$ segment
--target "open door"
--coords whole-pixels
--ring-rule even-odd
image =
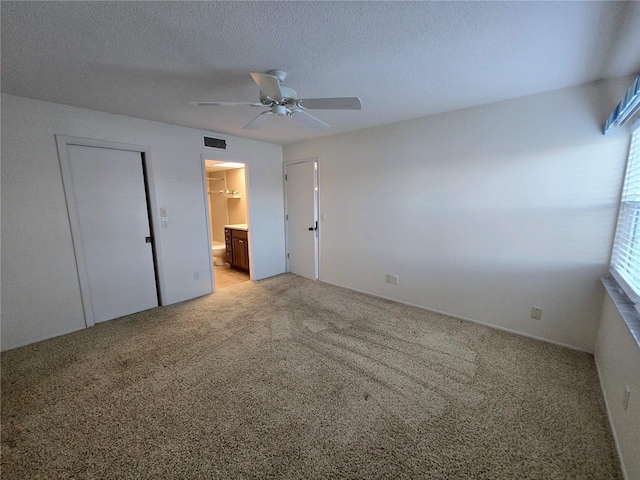
[[[287,234],[287,271],[314,280],[319,279],[319,235],[318,212],[318,160],[309,160],[285,165],[286,218]]]

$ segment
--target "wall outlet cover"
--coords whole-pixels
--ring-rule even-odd
[[[622,402],[624,411],[625,410],[627,410],[629,402],[631,392],[629,386],[625,386],[625,390],[623,396],[623,400]]]
[[[386,274],[385,277],[385,282],[389,284],[398,285],[399,283],[399,277],[398,275]]]

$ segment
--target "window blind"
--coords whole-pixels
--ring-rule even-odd
[[[632,136],[626,172],[612,257],[611,272],[625,292],[634,303],[640,303],[640,130],[636,130]]]

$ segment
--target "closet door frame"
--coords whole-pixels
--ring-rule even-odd
[[[139,153],[143,155],[146,174],[147,199],[149,206],[149,225],[154,244],[155,253],[162,251],[159,231],[159,208],[156,196],[151,148],[147,146],[61,135],[55,135],[70,224],[85,319],[86,327],[94,326],[95,322],[91,305],[89,283],[83,251],[75,199],[73,193],[73,181],[68,146],[73,145],[128,151]],[[156,270],[156,282],[158,290],[158,305],[164,305],[163,300],[166,296],[163,275],[164,269],[161,255],[155,254],[154,259]]]

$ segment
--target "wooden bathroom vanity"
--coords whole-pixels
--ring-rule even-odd
[[[246,224],[240,224],[236,225],[224,225],[226,252],[226,260],[232,267],[249,273],[249,260],[248,237],[248,229]]]

